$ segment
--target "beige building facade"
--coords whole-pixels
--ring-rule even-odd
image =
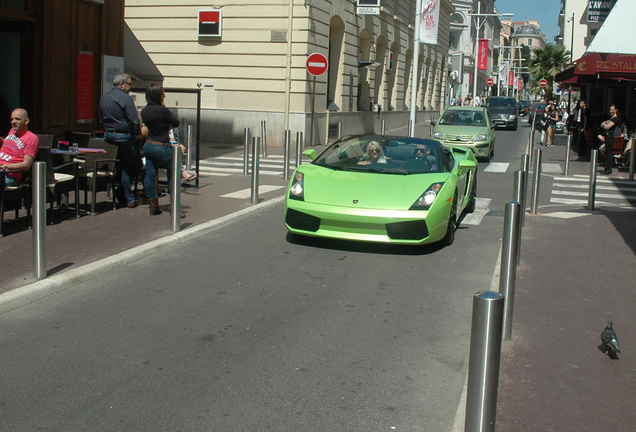
[[[408,124],[412,82],[415,0],[382,0],[377,14],[358,15],[355,0],[295,0],[275,2],[268,0],[229,1],[215,6],[195,0],[126,0],[125,21],[162,75],[166,89],[201,89],[201,140],[211,142],[242,142],[245,128],[250,128],[253,136],[260,131],[261,120],[267,121],[268,136],[282,137],[271,144],[279,145],[286,129],[304,132],[306,143],[319,144],[333,139],[340,121],[345,134],[379,131],[380,120],[385,120],[387,129]],[[449,68],[449,22],[453,7],[449,0],[442,0],[437,46],[422,45],[417,63],[417,89],[418,121],[423,120],[422,110],[437,112],[444,108]],[[198,36],[199,11],[217,9],[222,12],[221,37]],[[167,105],[178,108],[180,117],[191,123],[195,117],[196,98],[192,95],[168,92]],[[315,52],[323,54],[329,61],[328,72],[315,78],[315,98],[314,79],[306,70],[307,56]],[[315,127],[310,131],[313,106]]]

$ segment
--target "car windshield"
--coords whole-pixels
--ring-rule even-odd
[[[483,112],[472,110],[447,110],[439,121],[439,125],[452,126],[460,125],[465,126],[476,126],[481,127],[486,126],[485,116]]]
[[[425,139],[404,137],[389,137],[377,135],[349,137],[337,141],[330,146],[314,160],[313,164],[336,170],[375,173],[391,175],[403,175],[442,172],[444,167],[441,162],[442,148],[441,144],[437,141]]]

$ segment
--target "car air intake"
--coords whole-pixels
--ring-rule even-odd
[[[286,223],[290,228],[301,230],[315,232],[320,228],[320,219],[314,216],[303,213],[293,209],[288,209],[286,215]]]
[[[386,224],[387,235],[394,240],[417,240],[426,238],[429,235],[427,226],[425,220],[419,220],[415,221],[409,221]]]

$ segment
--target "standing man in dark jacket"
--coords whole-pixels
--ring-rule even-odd
[[[114,87],[101,98],[99,106],[99,118],[105,133],[104,137],[107,142],[118,146],[117,159],[119,160],[117,167],[120,189],[123,187],[123,197],[120,190],[117,191],[117,197],[121,205],[125,203],[128,208],[135,208],[138,204],[131,188],[131,179],[135,178],[140,166],[140,154],[137,142],[141,137],[140,120],[133,100],[129,93],[132,88],[131,78],[128,74],[120,73],[115,76],[113,82]]]

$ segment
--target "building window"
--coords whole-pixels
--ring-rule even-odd
[[[450,49],[453,50],[460,50],[461,31],[459,30],[452,30],[450,33]]]
[[[528,46],[532,46],[532,39],[528,39]]]

